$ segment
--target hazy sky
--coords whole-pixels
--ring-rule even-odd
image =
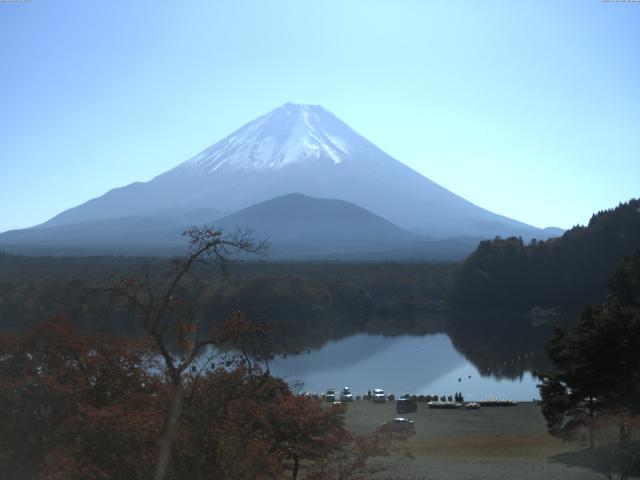
[[[599,0],[559,1],[302,1],[227,1],[33,0],[23,3],[0,3],[0,231],[33,225],[117,186],[148,179],[182,162],[250,120],[286,102],[321,104],[392,156],[454,192],[483,207],[538,226],[570,226],[588,221],[592,212],[640,195],[640,3],[605,2]]]

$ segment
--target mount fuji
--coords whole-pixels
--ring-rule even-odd
[[[113,190],[59,214],[41,225],[0,235],[0,245],[37,238],[40,245],[47,245],[47,232],[57,232],[50,238],[66,238],[64,231],[77,232],[84,228],[122,229],[122,241],[126,243],[126,230],[139,219],[141,225],[152,222],[155,236],[163,224],[175,226],[214,222],[221,217],[275,198],[296,193],[303,195],[290,197],[288,202],[307,197],[341,200],[366,210],[381,221],[392,223],[408,235],[419,235],[441,240],[445,238],[491,238],[497,235],[544,238],[557,234],[556,230],[540,229],[486,210],[447,190],[388,155],[321,106],[287,103],[252,121],[190,159],[146,182],[138,182]],[[144,228],[135,230],[141,241],[144,237]],[[343,222],[335,228],[346,228]]]

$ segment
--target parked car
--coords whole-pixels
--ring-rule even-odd
[[[382,432],[399,433],[403,433],[409,435],[416,435],[415,426],[413,421],[407,418],[398,417],[385,423],[378,428],[378,431]]]
[[[398,413],[409,413],[417,411],[418,406],[416,400],[412,399],[410,395],[406,394],[400,397],[400,398],[396,400],[396,409]]]
[[[383,389],[375,388],[373,394],[373,402],[376,403],[385,403],[386,401],[386,395]]]
[[[344,387],[341,393],[340,397],[340,401],[343,402],[353,402],[354,398],[348,387]]]
[[[336,394],[334,389],[329,388],[326,392],[324,397],[326,402],[335,402],[336,398]]]

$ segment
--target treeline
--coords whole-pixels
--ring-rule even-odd
[[[475,309],[489,310],[500,309],[522,314],[528,313],[535,307],[540,307],[537,312],[553,309],[571,318],[586,304],[601,301],[605,291],[607,280],[619,263],[622,256],[630,253],[640,242],[640,200],[633,199],[613,209],[599,212],[593,215],[587,226],[577,226],[566,232],[562,237],[541,241],[533,240],[528,246],[519,238],[500,238],[481,242],[477,249],[462,264],[455,274],[451,292],[451,302],[455,308],[464,310]]]
[[[201,317],[213,319],[222,318],[237,310],[243,310],[248,318],[264,321],[269,325],[272,335],[290,348],[304,348],[319,347],[328,340],[342,338],[351,334],[363,332],[390,334],[424,334],[444,330],[446,308],[444,300],[446,288],[442,286],[434,292],[419,282],[415,283],[409,278],[400,278],[388,273],[385,277],[389,284],[384,284],[382,279],[335,279],[330,277],[314,278],[298,276],[262,276],[215,284],[204,294],[201,302],[203,310]],[[438,271],[444,284],[445,271]],[[429,275],[437,275],[432,270]]]
[[[427,333],[435,328],[434,323],[441,322],[454,263],[422,263],[238,262],[233,265],[230,278],[224,276],[214,269],[195,266],[193,276],[182,284],[179,295],[198,307],[198,321],[205,325],[227,317],[232,311],[243,310],[250,319],[266,321],[276,338],[287,338],[290,345],[299,344],[299,348],[318,346],[326,341],[360,331],[383,333]],[[137,277],[147,269],[160,287],[164,272],[171,272],[172,262],[165,258],[108,257],[29,257],[0,254],[0,330],[20,330],[37,324],[56,315],[69,314],[85,331],[132,334],[138,333],[128,311],[108,311],[108,300],[101,291],[112,282],[128,276]]]
[[[451,309],[446,329],[455,344],[481,371],[501,376],[516,377],[525,369],[545,369],[549,367],[545,346],[558,326],[574,326],[576,317],[586,304],[601,302],[604,298],[608,279],[625,256],[640,244],[640,201],[632,200],[615,208],[593,215],[588,225],[575,227],[565,233],[562,237],[525,244],[521,238],[500,238],[481,242],[477,249],[459,266],[453,276],[449,302]]]
[[[578,317],[574,328],[558,329],[546,347],[552,363],[552,368],[539,373],[542,412],[546,418],[548,430],[552,435],[565,439],[589,438],[589,450],[584,452],[591,460],[592,468],[609,478],[637,478],[640,473],[640,373],[640,247],[624,260],[609,281],[606,298],[602,303],[586,307]]]

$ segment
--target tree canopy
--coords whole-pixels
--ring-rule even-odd
[[[173,380],[159,365],[148,344],[115,338],[81,334],[67,319],[57,318],[28,331],[0,336],[0,458],[0,477],[17,479],[148,479],[156,467],[158,442],[174,396]],[[183,377],[185,394],[181,414],[176,423],[166,475],[167,479],[260,479],[291,475],[304,461],[306,469],[322,463],[339,450],[349,451],[358,441],[344,429],[344,406],[326,407],[319,401],[295,395],[286,383],[265,373],[259,366],[248,367],[245,359],[240,355],[232,361],[203,362]],[[218,334],[221,342],[228,341],[232,331],[235,339],[257,330],[240,316],[228,320]]]
[[[596,419],[614,413],[620,418],[636,418],[640,413],[640,309],[638,283],[640,276],[640,247],[626,258],[611,278],[607,298],[603,303],[585,308],[573,329],[558,329],[546,348],[555,368],[540,375],[541,383],[542,410],[551,434],[567,438],[588,428],[593,443],[593,426]],[[627,420],[622,420],[620,427],[620,441],[628,440]]]
[[[239,310],[217,324],[206,336],[196,318],[196,307],[184,293],[183,283],[193,275],[193,266],[202,262],[226,268],[230,252],[256,253],[262,247],[243,234],[227,237],[216,231],[204,229],[187,232],[190,239],[188,254],[176,260],[166,277],[156,278],[148,265],[137,276],[122,276],[104,289],[112,309],[128,309],[144,335],[138,340],[84,333],[67,318],[58,318],[29,329],[0,335],[0,474],[1,478],[62,480],[137,479],[247,479],[296,478],[302,467],[310,474],[337,456],[354,472],[370,454],[379,454],[382,441],[366,442],[349,434],[344,427],[344,406],[325,407],[319,400],[297,396],[285,381],[270,375],[266,359],[270,357],[266,324],[248,320]]]
[[[640,242],[640,200],[634,199],[615,208],[594,214],[586,226],[577,226],[566,232],[562,237],[525,244],[521,238],[498,238],[481,242],[477,248],[463,263],[455,274],[451,292],[451,302],[458,309],[476,309],[501,308],[515,312],[527,313],[534,307],[556,308],[570,315],[577,313],[587,303],[602,301],[609,276],[613,273],[622,256],[629,254]]]

